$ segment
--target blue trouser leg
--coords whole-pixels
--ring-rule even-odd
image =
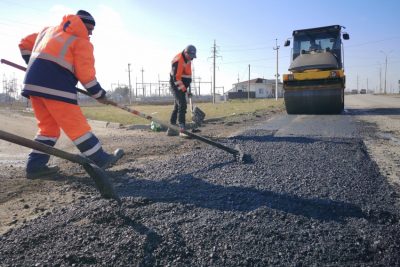
[[[50,155],[41,152],[36,150],[32,150],[28,157],[28,159],[26,167],[26,171],[29,173],[35,172],[40,170],[44,168],[48,162],[50,157]],[[56,143],[57,142],[57,138],[53,137],[49,137],[38,135],[37,135],[34,140],[41,143],[48,145],[53,147]]]
[[[89,132],[87,132],[87,133],[80,137],[72,141],[74,142],[74,143],[84,156],[85,156],[92,160],[97,165],[101,167],[110,159],[111,155],[105,152],[104,151],[99,140],[93,133]]]

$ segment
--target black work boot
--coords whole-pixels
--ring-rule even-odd
[[[177,136],[179,135],[179,131],[178,133],[177,131],[173,129],[168,127],[167,132],[166,130],[166,135],[169,136]],[[171,125],[176,126],[177,126],[176,123],[171,123]]]
[[[45,166],[36,170],[28,171],[26,173],[26,178],[29,179],[39,179],[49,177],[58,173],[59,169],[59,167],[57,166]]]
[[[109,154],[107,159],[102,163],[100,167],[104,170],[105,170],[113,166],[117,161],[123,157],[124,153],[125,152],[121,149],[116,149],[112,155]]]

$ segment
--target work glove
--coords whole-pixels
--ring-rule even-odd
[[[114,105],[115,107],[116,103],[110,100],[105,96],[104,96],[100,98],[95,99],[99,102],[99,103],[107,105]]]
[[[181,91],[185,93],[186,91],[187,93],[187,89],[188,88],[185,87],[181,88]]]

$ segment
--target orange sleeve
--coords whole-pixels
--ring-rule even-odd
[[[24,50],[31,52],[35,43],[38,33],[35,33],[31,34],[20,40],[19,47],[22,53],[23,49]]]
[[[36,39],[38,35],[38,33],[34,33],[32,34],[31,34],[22,39],[19,44],[19,47],[21,54],[22,57],[26,63],[27,65],[29,61]]]

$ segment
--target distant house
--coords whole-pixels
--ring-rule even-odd
[[[275,92],[276,80],[259,78],[250,80],[250,92],[248,89],[249,85],[249,81],[245,81],[233,84],[233,88],[227,92],[228,97],[229,99],[240,98],[247,98],[249,94],[251,98],[275,98]],[[282,83],[279,80],[278,85],[278,97],[283,97]]]

